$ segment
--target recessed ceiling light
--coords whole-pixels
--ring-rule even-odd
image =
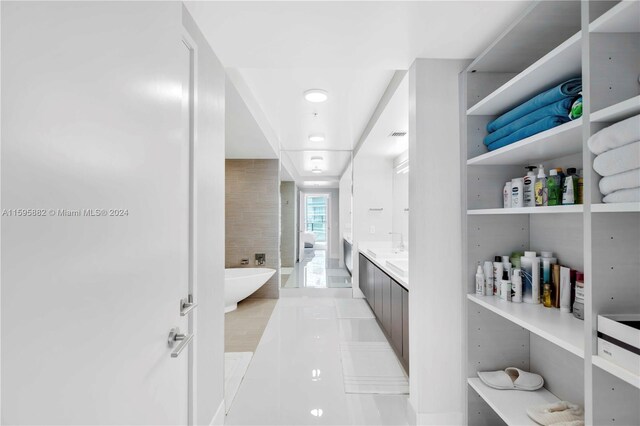
[[[320,89],[311,89],[304,92],[304,96],[307,101],[315,103],[325,102],[328,98],[328,94],[329,93],[324,90]]]
[[[313,134],[309,135],[309,140],[312,142],[322,142],[325,140],[325,136],[322,134]]]
[[[315,174],[320,174],[322,173],[322,169],[319,168],[319,167],[315,167],[310,171]]]
[[[323,161],[323,157],[321,156],[312,156],[310,160],[313,161]]]

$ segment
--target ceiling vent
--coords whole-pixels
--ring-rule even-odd
[[[405,131],[394,131],[388,136],[393,137],[402,137],[407,135],[407,132]]]

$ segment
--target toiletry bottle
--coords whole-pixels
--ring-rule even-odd
[[[512,282],[511,281],[508,272],[505,270],[502,277],[501,284],[501,289],[500,296],[501,300],[510,301],[511,301]]]
[[[568,168],[566,176],[563,183],[563,188],[562,205],[572,205],[576,203],[576,193],[578,181],[578,177],[576,175],[576,168]]]
[[[562,191],[561,176],[558,175],[557,169],[550,169],[550,175],[547,179],[548,197],[548,205],[553,206],[562,205]]]
[[[515,251],[511,253],[510,261],[513,269],[520,269],[521,263],[521,257],[525,255],[523,251]]]
[[[501,286],[500,279],[503,275],[503,266],[501,256],[494,256],[493,268],[494,284],[494,289],[493,294],[500,297]]]
[[[546,182],[546,176],[544,168],[541,164],[538,168],[538,173],[535,185],[535,206],[548,206],[548,190]]]
[[[570,273],[569,268],[559,266],[561,265],[554,265],[554,269],[553,271],[554,279],[559,279],[560,303],[560,308],[561,312],[566,313],[570,313],[572,310],[572,301],[573,293],[572,284],[570,278]],[[558,278],[556,278],[556,272],[555,267],[557,266],[558,271],[557,272]]]
[[[577,174],[578,176],[577,184],[576,199],[576,204],[583,204],[583,194],[584,184],[583,171],[584,170],[580,169]]]
[[[493,267],[493,263],[490,261],[485,261],[484,264],[485,286],[484,294],[487,296],[491,296],[494,292],[493,288],[494,284]]]
[[[485,287],[485,279],[482,267],[478,261],[476,276],[475,278],[476,280],[476,295],[478,296],[482,296],[484,295]]]
[[[516,178],[512,180],[512,208],[520,208],[524,206],[523,201],[523,178]]]
[[[509,279],[511,279],[512,273],[512,266],[510,262],[510,257],[507,255],[506,255],[501,256],[501,257],[503,265],[503,270],[508,272]]]
[[[551,277],[552,299],[552,303],[555,308],[561,308],[561,299],[563,295],[561,287],[561,279],[560,274],[561,270],[561,266],[557,264],[553,264],[551,270]],[[567,303],[568,306],[570,303],[570,297]]]
[[[535,185],[536,181],[535,166],[528,166],[525,167],[528,171],[526,176],[523,179],[523,207],[535,207]]]
[[[521,270],[518,268],[513,270],[512,277],[512,302],[517,303],[522,303],[522,277]]]
[[[505,185],[503,189],[503,207],[506,208],[511,208],[512,206],[512,185],[511,181],[505,183]]]
[[[533,304],[540,304],[540,283],[539,279],[540,271],[540,261],[536,256],[536,252],[532,251],[526,251],[524,255],[521,259],[521,264],[523,296],[523,302]]]
[[[543,303],[545,307],[552,307],[551,298],[551,284],[546,282],[543,286]]]

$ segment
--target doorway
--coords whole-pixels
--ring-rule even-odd
[[[329,253],[331,241],[330,236],[331,211],[330,206],[331,199],[329,194],[304,194],[302,199],[303,205],[301,206],[302,218],[301,223],[303,227],[303,244],[300,245],[303,252],[301,257],[304,258],[307,249],[322,250],[326,253]]]

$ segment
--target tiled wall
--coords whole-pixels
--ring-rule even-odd
[[[280,189],[281,195],[281,263],[282,267],[293,267],[295,260],[296,223],[295,219],[296,211],[296,193],[295,182],[291,181],[286,181],[281,183]]]
[[[226,160],[226,245],[225,268],[241,267],[241,259],[249,257],[249,267],[255,267],[255,253],[266,253],[266,263],[263,267],[271,268],[277,271],[271,279],[250,297],[279,298],[279,272],[280,208],[279,199],[280,189],[278,160]]]

